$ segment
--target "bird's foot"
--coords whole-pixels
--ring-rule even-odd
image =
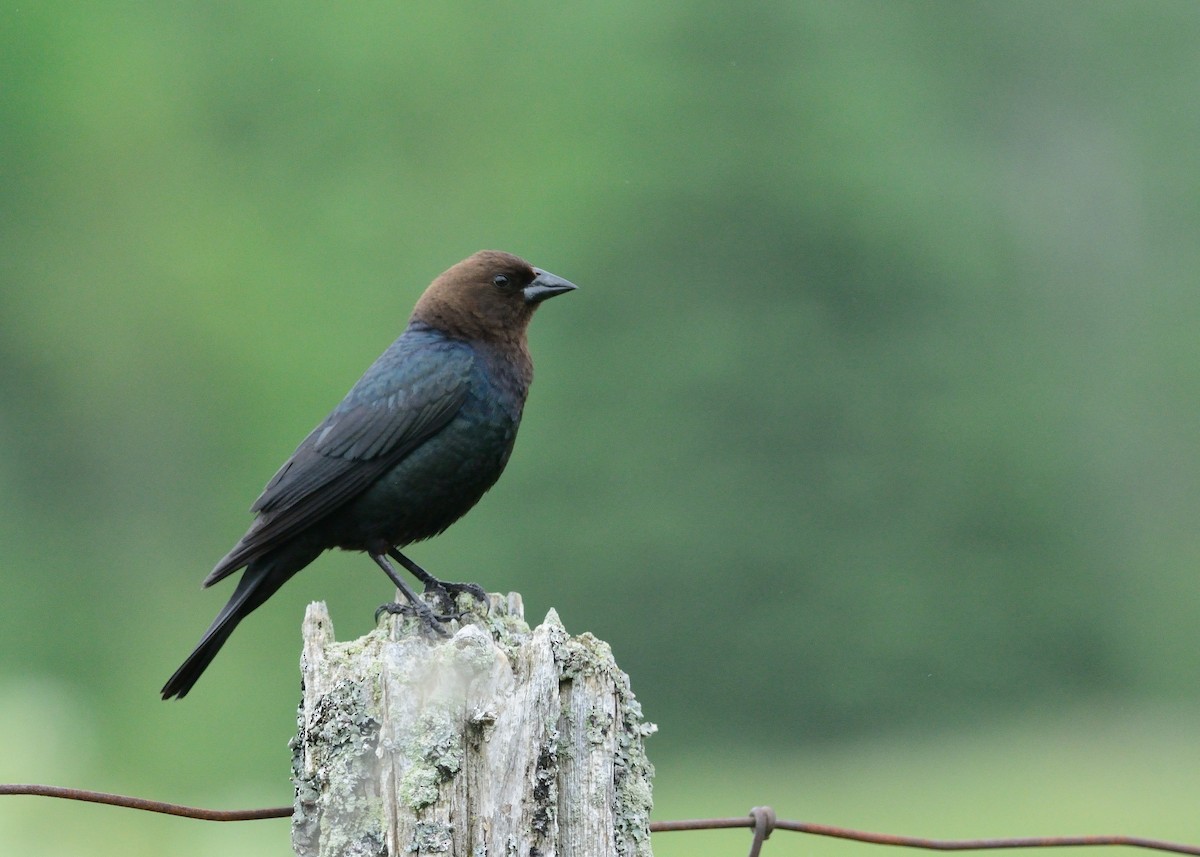
[[[440,624],[458,618],[452,615],[446,616],[438,616],[424,599],[416,594],[411,588],[395,571],[382,553],[371,552],[370,556],[386,573],[406,600],[407,604],[399,603],[381,606],[375,613],[376,624],[383,612],[395,614],[412,613],[420,620],[423,626],[440,636],[449,636],[448,632]]]
[[[454,618],[463,618],[470,610],[458,610],[458,594],[467,593],[484,605],[485,610],[490,609],[490,600],[486,591],[479,584],[469,583],[450,583],[439,580],[394,547],[389,547],[387,553],[399,562],[425,586],[425,593],[435,593],[441,605],[448,614],[456,614]]]
[[[488,595],[482,587],[474,583],[453,583],[441,581],[431,577],[425,581],[424,594],[435,593],[444,611],[459,620],[471,611],[463,610],[458,607],[458,595],[465,593],[479,601],[486,608],[490,606],[490,600]]]
[[[424,627],[443,637],[449,636],[449,632],[441,624],[460,618],[454,615],[436,615],[431,608],[421,600],[411,603],[391,602],[380,605],[375,612],[374,616],[376,625],[384,614],[393,615],[413,616],[419,619]]]
[[[487,611],[490,607],[490,600],[485,590],[475,583],[448,583],[438,580],[394,547],[390,546],[381,551],[372,551],[368,554],[384,571],[408,601],[414,611],[432,628],[432,622],[460,620],[470,613],[470,609],[458,609],[458,595],[465,593],[480,601]],[[425,600],[417,595],[398,575],[388,561],[385,553],[397,561],[425,585],[425,593],[434,595],[439,607],[444,611],[444,615],[436,615]]]

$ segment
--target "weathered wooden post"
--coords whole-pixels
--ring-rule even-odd
[[[410,617],[390,616],[362,639],[337,644],[325,604],[310,604],[304,623],[303,688],[293,760],[296,796],[292,843],[299,857],[365,857],[434,854],[455,857],[650,857],[651,768],[642,743],[656,728],[644,721],[626,676],[616,665],[608,645],[589,634],[569,637],[554,611],[532,632],[524,620],[520,595],[504,596],[493,595],[487,615],[480,608],[452,626],[453,636],[435,640]]]

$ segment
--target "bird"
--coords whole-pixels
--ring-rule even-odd
[[[241,621],[329,548],[365,553],[387,574],[425,625],[440,630],[441,617],[416,595],[389,561],[394,559],[431,590],[450,597],[462,591],[486,598],[480,586],[440,582],[401,552],[405,546],[440,534],[472,508],[500,476],[512,452],[533,372],[526,331],[536,308],[547,299],[577,289],[574,284],[507,252],[484,249],[457,263],[434,279],[418,300],[404,331],[363,374],[343,399],[301,443],[268,483],[250,509],[255,516],[248,530],[202,582],[205,588],[244,568],[233,593],[192,652],[161,689],[162,699],[184,698]]]

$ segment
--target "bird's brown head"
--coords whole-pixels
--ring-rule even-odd
[[[527,326],[537,306],[546,299],[576,289],[575,284],[533,266],[519,257],[502,251],[483,250],[476,253],[439,275],[420,298],[411,319],[464,339],[509,342],[523,342]]]

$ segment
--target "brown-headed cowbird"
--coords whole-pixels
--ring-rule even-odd
[[[201,642],[161,690],[164,699],[185,696],[240,621],[325,550],[332,548],[366,552],[390,577],[425,623],[436,628],[439,619],[399,576],[387,557],[396,559],[428,587],[444,594],[465,591],[482,596],[479,586],[439,582],[401,553],[399,548],[440,533],[469,510],[497,480],[510,457],[533,372],[525,332],[535,309],[543,300],[574,289],[573,284],[506,252],[480,251],[438,276],[418,301],[405,331],[370,367],[331,414],[301,443],[251,507],[257,516],[248,531],[203,581],[206,587],[245,567],[231,598],[202,637]]]

